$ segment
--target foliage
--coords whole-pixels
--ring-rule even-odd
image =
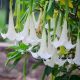
[[[46,32],[47,36],[49,32],[53,31],[53,34],[51,36],[52,40],[54,40],[56,36],[56,32],[58,24],[60,23],[59,28],[60,26],[62,30],[62,26],[65,19],[66,19],[67,23],[68,30],[68,34],[69,38],[73,44],[76,44],[77,40],[77,37],[80,37],[80,14],[79,16],[80,12],[80,0],[16,0],[15,5],[16,3],[15,8],[14,15],[15,19],[15,23],[16,31],[19,32],[23,29],[24,25],[23,25],[28,17],[29,16],[34,12],[35,16],[36,15],[35,17],[38,17],[37,14],[39,15],[41,11],[43,15],[41,16],[41,20],[39,26],[41,25],[42,28],[41,29],[42,29]],[[20,42],[18,42],[18,45],[10,47],[10,48],[14,50],[13,51],[9,53],[8,54],[7,56],[8,58],[6,62],[7,65],[10,61],[13,61],[13,64],[16,65],[23,57],[25,61],[24,62],[23,73],[24,71],[24,78],[26,74],[25,70],[26,68],[26,60],[28,60],[30,56],[29,49],[32,46],[32,50],[30,51],[35,52],[37,52],[39,50],[40,46],[39,44],[35,46],[30,45],[31,44],[27,44],[25,45],[24,43]],[[76,79],[77,80],[78,76],[73,75],[73,76],[69,74],[71,74],[73,70],[78,69],[77,65],[75,64],[70,64],[67,62],[62,66],[60,66],[56,64],[55,63],[54,67],[45,66],[45,68],[42,78],[42,80],[46,79],[45,78],[45,76],[49,76],[51,73],[53,77],[54,76],[55,76],[55,80],[74,80],[75,77]],[[64,59],[65,60],[67,55],[67,58],[71,53],[73,56],[74,57],[75,52],[75,48],[71,49],[70,51],[65,48],[64,46],[60,46],[58,49],[59,55],[59,57]],[[42,63],[46,60],[44,59],[40,59],[42,58],[38,57],[37,62],[33,65],[32,69],[34,69],[38,67],[39,65],[44,64]],[[54,23],[55,28],[53,29],[51,29],[51,24],[50,26],[51,19],[52,19],[55,18],[55,23]],[[40,38],[42,34],[42,36],[45,40],[45,36],[43,36],[42,32],[40,33],[40,32],[36,30],[38,36],[38,34],[40,34],[39,36]],[[49,28],[44,30],[44,27],[47,22],[49,27]],[[11,3],[13,3],[13,1],[14,0],[9,0],[12,1]],[[47,38],[46,42],[48,40]],[[25,77],[24,80],[26,80]],[[43,30],[39,30],[41,31]],[[30,30],[29,31],[30,33]]]

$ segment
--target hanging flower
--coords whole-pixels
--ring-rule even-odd
[[[29,34],[29,28],[30,24],[29,26],[30,21],[29,18],[31,17],[28,16],[24,25],[24,27],[22,31],[18,33],[17,34],[16,40],[19,41],[24,40],[22,41],[26,40],[23,38],[27,38]]]
[[[48,51],[50,55],[51,53],[51,58],[44,61],[44,64],[50,66],[50,67],[54,67],[55,63],[56,64],[60,66],[62,66],[65,62],[65,60],[59,59],[59,55],[57,54],[57,50],[51,43],[51,38],[48,32]]]
[[[48,49],[49,55],[50,53],[52,57],[50,58],[52,59],[48,59],[44,61],[44,64],[50,66],[50,67],[54,67],[54,56],[53,55],[57,54],[57,50],[51,43],[51,38],[49,32],[48,34]]]
[[[68,41],[67,32],[68,32],[67,29],[67,23],[65,19],[63,26],[62,32],[59,40],[55,40],[53,43],[53,45],[57,48],[61,46],[63,46],[67,49],[69,50],[75,47],[75,45],[72,45],[71,41]]]
[[[12,10],[10,10],[9,17],[9,19],[8,30],[6,34],[1,33],[1,34],[4,39],[7,38],[12,41],[14,41],[16,38],[17,33],[16,32],[14,26],[13,17]]]
[[[42,37],[40,49],[37,54],[43,59],[47,59],[51,57],[52,54],[49,53],[50,50],[48,49],[49,47],[47,49],[46,37],[46,33],[44,28],[43,30]],[[49,51],[48,52],[48,50],[49,50]]]
[[[57,49],[52,45],[50,33],[48,31],[48,50],[49,54],[53,55],[52,56],[56,53],[57,53]]]
[[[75,64],[80,65],[80,39],[78,37],[77,39],[76,50],[75,54],[75,58],[73,60]]]
[[[32,15],[30,17],[29,26],[30,32],[27,38],[26,36],[23,41],[23,43],[28,44],[35,45],[39,43],[40,41],[40,40],[37,36],[35,29],[35,27]]]
[[[52,54],[49,53],[50,50],[48,49],[46,39],[46,34],[45,29],[43,29],[41,42],[40,43],[40,47],[39,51],[35,53],[31,52],[32,56],[34,53],[34,56],[32,57],[36,58],[40,57],[41,58],[46,60],[46,59],[50,58]],[[49,50],[49,51],[48,52],[48,50]]]

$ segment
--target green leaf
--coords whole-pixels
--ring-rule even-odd
[[[29,48],[29,46],[24,44],[25,43],[20,43],[19,46],[20,49],[25,50]]]
[[[52,17],[53,17],[54,9],[55,4],[54,6],[54,0],[49,0],[49,3],[47,11],[47,18]]]
[[[17,53],[15,52],[9,52],[7,55],[8,58],[13,56]]]
[[[6,63],[7,64],[12,60],[13,60],[21,54],[14,52],[13,53],[11,53],[15,55],[10,55],[10,58],[9,56],[7,60]]]
[[[44,72],[43,77],[42,75],[42,80],[46,79],[45,78],[45,76],[47,76],[51,73],[52,73],[53,68],[52,68],[48,66],[46,66]]]
[[[55,65],[53,68],[52,73],[55,77],[59,72],[58,65]]]

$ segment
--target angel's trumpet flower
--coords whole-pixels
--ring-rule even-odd
[[[61,46],[63,46],[67,49],[69,50],[75,47],[75,45],[72,45],[71,41],[68,41],[67,31],[68,33],[67,28],[67,21],[65,19],[63,26],[62,32],[59,40],[55,40],[53,43],[53,45],[57,48]]]
[[[17,33],[16,32],[14,26],[13,17],[12,10],[10,10],[9,17],[9,19],[8,30],[6,34],[1,33],[1,34],[4,39],[7,38],[12,41],[14,41],[16,38]]]
[[[25,39],[23,41],[24,43],[34,45],[38,44],[40,41],[40,40],[37,36],[34,23],[33,18],[31,15],[30,18],[29,24],[31,24],[29,26],[30,32],[27,38],[26,36]]]
[[[22,31],[17,34],[16,40],[18,41],[23,40],[24,42],[25,38],[27,38],[29,34],[28,35],[29,31],[29,28],[30,24],[29,26],[30,19],[29,21],[29,16],[28,16],[24,25],[24,27]]]
[[[42,36],[42,38],[40,42],[40,50],[39,48],[38,52],[35,53],[31,52],[31,53],[34,58],[38,58],[39,57],[46,60],[47,59],[51,57],[52,53],[50,55],[50,51],[49,53],[46,40],[46,34],[45,29],[43,29]]]

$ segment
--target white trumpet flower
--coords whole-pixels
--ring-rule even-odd
[[[42,37],[40,49],[37,53],[42,59],[47,59],[51,57],[51,55],[48,50],[46,40],[46,33],[44,28],[43,30]]]
[[[63,26],[62,32],[59,40],[55,40],[53,43],[53,44],[56,48],[62,46],[63,46],[67,49],[70,50],[70,49],[75,47],[76,46],[72,44],[71,41],[68,41],[67,31],[68,33],[67,28],[67,23],[65,19]]]
[[[75,58],[73,60],[75,64],[80,65],[80,39],[78,37],[76,47]]]
[[[33,21],[33,17],[31,15],[30,18],[29,24],[31,24],[29,26],[30,32],[28,36],[29,37],[26,37],[23,41],[23,43],[34,45],[38,44],[40,41],[40,40],[37,36],[35,29],[35,26]]]
[[[39,57],[46,60],[47,59],[51,57],[53,55],[49,53],[51,52],[50,51],[47,46],[46,38],[46,34],[45,29],[43,29],[42,36],[42,38],[40,42],[40,47],[39,51],[35,53],[31,52],[31,53],[34,58],[38,58]],[[49,51],[48,52],[48,50],[49,50]]]
[[[24,25],[24,27],[22,31],[18,33],[17,34],[16,40],[18,41],[23,40],[24,43],[25,41],[24,42],[25,38],[27,38],[29,34],[28,35],[29,31],[29,28],[30,24],[29,26],[30,19],[29,21],[29,16],[28,16]]]
[[[57,53],[57,49],[53,46],[51,44],[51,38],[49,34],[48,35],[48,51],[51,55],[51,59],[46,59],[48,60],[43,61],[45,65],[47,65],[51,67],[54,67],[55,63],[56,64],[60,66],[61,66],[66,62],[64,60],[60,59],[59,60],[59,55]]]
[[[53,54],[57,53],[57,49],[52,45],[50,33],[48,31],[48,51],[51,55],[55,55]]]
[[[50,53],[52,57],[50,58],[52,59],[48,59],[44,61],[43,61],[45,65],[47,65],[51,67],[54,67],[54,63],[55,65],[54,60],[53,54],[54,56],[57,52],[57,50],[51,43],[51,38],[49,34],[48,35],[48,49],[49,55]]]
[[[71,40],[70,40],[68,41],[63,45],[67,48],[65,49],[68,49],[69,50],[75,47],[75,43],[74,46],[71,42]]]
[[[16,38],[17,33],[16,32],[14,26],[13,17],[12,10],[10,10],[9,17],[9,19],[8,30],[6,34],[1,33],[1,34],[4,39],[7,38],[12,41],[14,41]]]

